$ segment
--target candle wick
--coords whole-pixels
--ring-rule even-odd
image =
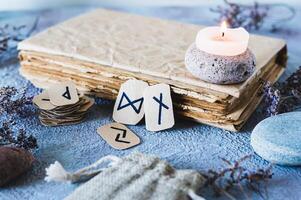
[[[224,31],[223,33],[222,31],[222,37],[226,36],[225,35]]]

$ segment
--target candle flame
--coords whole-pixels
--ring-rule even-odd
[[[221,25],[221,30],[220,28],[222,35],[223,38],[227,29],[227,25],[226,21],[223,21]]]

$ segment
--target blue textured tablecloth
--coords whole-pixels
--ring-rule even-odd
[[[123,156],[135,151],[157,155],[167,160],[175,167],[181,169],[195,169],[203,171],[210,169],[219,169],[225,165],[220,158],[222,157],[232,161],[253,152],[250,143],[250,134],[255,125],[262,119],[260,114],[254,113],[241,132],[233,133],[209,126],[182,120],[176,120],[176,126],[170,130],[154,133],[146,131],[144,124],[129,127],[142,139],[142,144],[129,150],[119,151],[112,148],[96,133],[96,129],[102,125],[112,122],[112,114],[113,102],[102,101],[93,108],[87,120],[83,123],[78,125],[59,127],[45,127],[40,124],[35,114],[24,119],[20,119],[17,127],[23,127],[38,138],[39,149],[35,153],[37,160],[32,170],[7,187],[0,189],[0,200],[25,199],[61,199],[71,193],[78,186],[58,183],[48,183],[43,180],[45,175],[45,167],[57,160],[61,162],[68,170],[73,171],[90,164],[103,156],[111,154],[119,156]],[[188,7],[182,8],[178,7],[150,8],[115,8],[115,9],[144,15],[176,20],[184,22],[208,25],[215,25],[214,16],[207,7]],[[48,10],[37,12],[18,12],[0,13],[0,23],[25,24],[30,25],[34,20],[39,15],[38,31],[71,17],[93,9],[92,7],[74,7],[63,9]],[[277,166],[273,167],[274,176],[267,186],[269,199],[301,199],[301,169],[297,167],[288,167]],[[282,78],[283,79],[298,67],[301,63],[301,52],[300,43],[301,39],[300,10],[297,6],[298,11],[294,20],[284,24],[287,29],[276,33],[271,33],[265,28],[258,33],[283,38],[288,41],[289,57],[288,68]],[[1,57],[0,68],[0,86],[15,86],[19,88],[26,85],[27,81],[18,74],[19,64],[17,60],[13,58],[16,52],[12,52],[7,55]],[[252,159],[246,162],[245,166],[251,169],[269,166],[268,162],[255,155]],[[37,94],[37,89],[30,85],[28,94]],[[251,199],[259,199],[258,193],[249,193]],[[246,199],[242,194],[238,194],[237,199]],[[203,195],[208,199],[215,198],[209,194]]]

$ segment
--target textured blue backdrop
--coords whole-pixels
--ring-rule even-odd
[[[72,185],[56,183],[48,183],[43,180],[45,175],[45,167],[57,160],[61,162],[68,170],[76,170],[89,164],[108,154],[121,156],[126,155],[133,151],[139,151],[157,155],[167,160],[175,167],[181,169],[189,168],[205,171],[210,168],[219,170],[224,164],[219,157],[222,157],[233,161],[245,155],[253,152],[250,143],[250,134],[255,125],[262,119],[259,113],[254,114],[240,133],[233,133],[216,128],[183,120],[176,120],[176,125],[173,129],[161,132],[153,133],[146,131],[143,124],[129,127],[141,138],[142,144],[134,148],[122,151],[114,150],[103,140],[97,135],[96,130],[99,126],[112,122],[112,114],[113,102],[100,100],[99,104],[93,108],[86,122],[79,125],[52,128],[41,126],[35,114],[19,121],[18,127],[24,127],[29,132],[36,136],[40,147],[35,154],[37,159],[32,171],[26,174],[8,187],[0,189],[0,199],[6,200],[17,199],[61,199],[71,193],[77,185]],[[217,24],[214,20],[216,16],[209,12],[208,7],[168,7],[138,8],[134,7],[120,8],[113,7],[115,9],[150,16],[176,20],[188,23],[211,25]],[[297,167],[289,167],[275,166],[273,169],[274,175],[268,186],[268,194],[270,199],[301,199],[301,169]],[[51,25],[94,8],[91,7],[74,7],[67,9],[46,10],[41,12],[9,13],[0,13],[1,23],[26,24],[30,25],[34,20],[39,15],[38,32]],[[288,69],[282,78],[286,77],[301,64],[301,48],[298,44],[301,38],[300,11],[294,20],[285,24],[288,29],[277,33],[269,33],[266,27],[259,33],[283,38],[288,40],[289,54],[289,60]],[[18,73],[19,65],[17,59],[11,59],[16,52],[12,52],[1,58],[0,79],[0,86],[15,86],[19,88],[28,84]],[[244,164],[249,168],[266,167],[269,163],[257,156],[255,156]],[[37,94],[37,89],[30,85],[29,94]],[[250,192],[250,197],[256,199],[260,196]],[[205,194],[206,199],[212,198],[210,194]],[[239,200],[246,197],[238,194]]]

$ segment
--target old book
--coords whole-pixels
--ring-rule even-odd
[[[72,19],[50,28],[24,41],[19,44],[21,66],[20,73],[39,87],[46,87],[52,83],[65,80],[74,80],[80,90],[113,100],[118,93],[119,86],[126,80],[134,78],[144,80],[151,84],[160,83],[166,83],[170,85],[175,106],[179,114],[195,120],[233,130],[238,130],[251,114],[243,115],[248,107],[248,113],[252,113],[259,101],[254,98],[255,93],[262,87],[261,80],[269,79],[272,75],[271,81],[275,81],[282,72],[286,62],[286,45],[284,41],[268,37],[251,35],[249,47],[256,56],[256,72],[247,80],[241,84],[227,85],[219,85],[207,83],[192,76],[186,69],[184,62],[185,51],[194,40],[197,33],[203,27],[194,25],[175,22],[100,9]]]
[[[250,91],[251,97],[246,99],[242,99],[242,104],[238,106],[232,113],[226,114],[222,114],[210,111],[200,107],[197,103],[193,104],[185,100],[185,94],[182,99],[175,99],[179,101],[174,102],[176,112],[182,115],[196,120],[208,124],[221,125],[225,126],[230,130],[240,130],[235,127],[240,127],[245,123],[247,116],[248,118],[256,107],[257,106],[247,106],[250,104],[259,103],[260,98],[256,98],[258,92],[262,86],[262,82],[260,80],[257,86],[255,87],[255,91]],[[91,77],[88,79],[79,78],[69,74],[62,72],[55,72],[52,70],[37,71],[36,68],[31,68],[31,65],[22,65],[21,73],[28,77],[33,83],[39,87],[46,88],[57,82],[68,80],[74,80],[81,90],[94,94],[98,96],[107,98],[114,99],[117,95],[119,87],[122,81],[115,79],[109,82],[110,84],[100,82],[103,81],[101,77],[95,80]],[[264,75],[261,80],[268,80],[274,82],[282,72],[283,72],[284,68],[277,66],[269,67]],[[39,65],[43,67],[43,64]]]

